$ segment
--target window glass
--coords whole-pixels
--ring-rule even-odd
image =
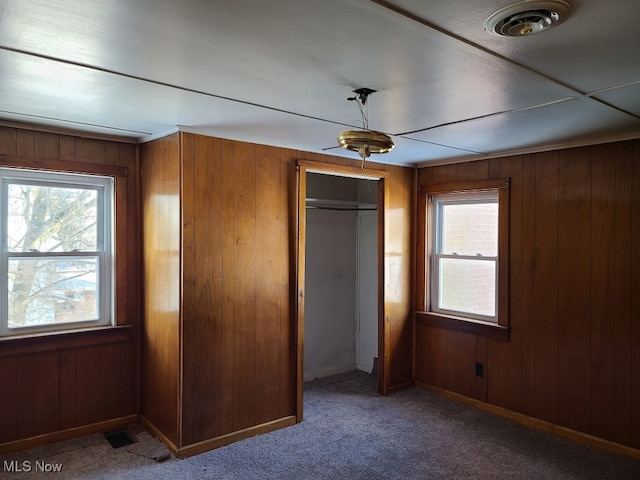
[[[442,239],[440,253],[450,254],[496,256],[497,250],[498,206],[497,201],[492,202],[482,201],[484,202],[460,203],[444,203],[441,208],[441,221],[440,230]]]
[[[7,246],[9,251],[65,252],[76,250],[86,250],[93,251],[97,249],[97,202],[98,192],[94,189],[62,187],[51,187],[35,184],[8,183],[8,213]]]
[[[439,281],[440,288],[438,305],[440,309],[491,317],[495,317],[495,300],[496,296],[495,283],[496,262],[492,260],[470,260],[451,258],[440,258],[439,272],[440,276]]]
[[[98,257],[51,259],[13,258],[9,260],[8,277],[8,328],[28,327],[94,320],[99,319],[98,300],[99,284],[97,275]]]

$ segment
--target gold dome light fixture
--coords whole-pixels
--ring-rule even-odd
[[[367,98],[376,91],[369,88],[363,87],[353,91],[357,96],[347,98],[350,101],[356,101],[362,116],[363,124],[363,129],[359,130],[344,130],[337,136],[337,141],[340,146],[345,149],[357,152],[362,157],[362,168],[364,168],[365,159],[372,154],[380,154],[387,153],[393,149],[395,145],[389,136],[381,132],[370,130],[368,126],[368,109]]]

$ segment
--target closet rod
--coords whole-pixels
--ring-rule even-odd
[[[306,209],[311,209],[328,210],[335,211],[376,211],[378,207],[332,207],[324,206],[306,205]]]

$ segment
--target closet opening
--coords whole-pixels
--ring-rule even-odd
[[[297,280],[298,404],[298,422],[302,419],[304,383],[315,379],[357,370],[375,375],[379,393],[385,394],[384,315],[383,281],[385,172],[300,161],[298,167],[298,263]]]

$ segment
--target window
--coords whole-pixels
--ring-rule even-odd
[[[507,329],[508,322],[508,179],[500,179],[421,187],[420,192],[422,218],[420,235],[424,238],[424,249],[419,255],[422,266],[419,270],[423,293],[419,298],[418,317],[431,324],[481,334],[489,332],[489,337],[496,334],[490,328]]]
[[[497,322],[496,309],[496,294],[498,235],[498,196],[496,190],[485,192],[455,193],[444,193],[430,196],[434,211],[433,241],[434,249],[431,261],[431,304],[432,311],[493,322]]]
[[[113,258],[113,178],[92,175],[67,174],[3,168],[0,172],[1,186],[0,202],[2,253],[0,284],[0,335],[5,336],[101,326],[112,324]]]

